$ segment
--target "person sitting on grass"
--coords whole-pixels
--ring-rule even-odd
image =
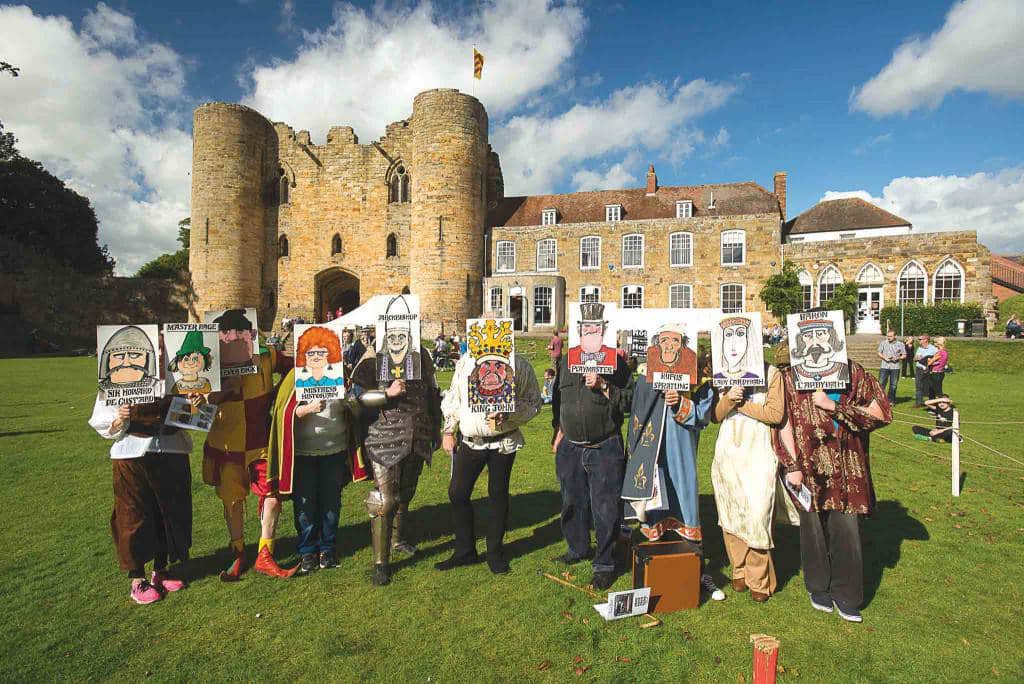
[[[930,428],[920,425],[911,426],[916,439],[923,441],[944,442],[951,443],[953,438],[952,422],[955,405],[946,393],[939,397],[925,401],[926,410],[936,418],[936,428]]]
[[[1024,338],[1024,326],[1016,314],[1012,314],[1009,318],[1006,324],[1005,334],[1008,339],[1019,339]]]
[[[548,404],[552,403],[554,386],[555,372],[553,368],[549,368],[545,370],[543,386],[541,396],[543,404]]]

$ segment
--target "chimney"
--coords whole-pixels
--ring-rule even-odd
[[[787,174],[783,171],[777,171],[774,175],[774,193],[778,199],[781,215],[781,219],[784,223],[787,217],[786,213],[787,191]]]
[[[657,178],[653,164],[650,164],[647,174],[647,182],[646,195],[649,196],[655,195],[657,190]]]

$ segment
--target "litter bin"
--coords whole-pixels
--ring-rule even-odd
[[[974,337],[987,337],[987,320],[983,318],[978,318],[971,321],[971,332]]]
[[[956,319],[955,324],[956,322],[957,337],[964,337],[970,334],[968,327],[968,319]]]

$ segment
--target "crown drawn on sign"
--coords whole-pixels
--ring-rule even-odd
[[[472,324],[468,333],[468,347],[473,357],[477,358],[487,355],[494,355],[508,358],[512,356],[514,342],[513,341],[512,321],[504,321],[500,323],[492,319],[488,319],[482,326],[478,323]]]

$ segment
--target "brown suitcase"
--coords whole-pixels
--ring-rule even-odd
[[[633,589],[651,587],[650,605],[652,613],[666,613],[695,608],[699,605],[701,562],[700,557],[694,551],[693,545],[684,541],[661,541],[642,543],[635,546],[633,552]]]

